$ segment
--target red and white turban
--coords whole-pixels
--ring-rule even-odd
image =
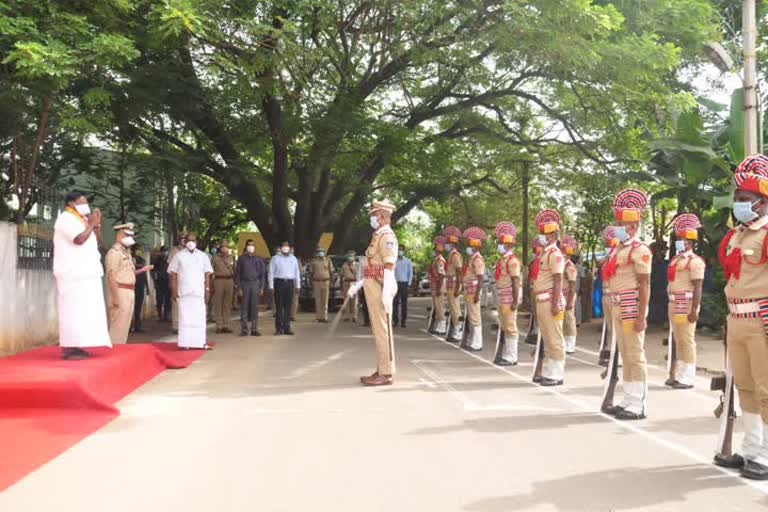
[[[452,243],[458,243],[462,235],[462,232],[460,228],[450,225],[452,226],[446,226],[443,231],[443,234],[446,238],[447,242]]]
[[[483,229],[478,227],[469,227],[464,231],[463,236],[467,241],[468,245],[474,247],[481,247],[483,241],[487,239],[487,235]]]
[[[676,236],[681,239],[696,240],[698,237],[698,229],[702,227],[700,220],[696,215],[689,213],[684,213],[675,218],[673,225]]]
[[[740,163],[735,172],[733,180],[737,190],[750,191],[768,198],[768,157],[761,154],[755,154],[746,158]]]
[[[496,224],[494,232],[495,236],[499,242],[504,243],[514,244],[516,240],[516,227],[512,222],[503,221]]]
[[[634,188],[628,188],[618,191],[613,199],[612,208],[616,220],[628,222],[639,222],[642,216],[642,212],[648,204],[648,197],[645,192]]]
[[[541,234],[547,234],[559,231],[561,222],[560,214],[554,209],[543,209],[536,214],[535,222]]]

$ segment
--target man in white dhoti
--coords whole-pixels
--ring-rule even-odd
[[[196,249],[197,245],[197,239],[195,233],[187,233],[185,249],[178,252],[170,262],[168,269],[171,293],[179,313],[178,346],[183,349],[199,349],[210,350],[211,348],[206,342],[206,324],[207,310],[206,306],[210,297],[210,280],[213,269],[208,255]]]
[[[65,209],[58,217],[54,227],[54,246],[53,271],[57,285],[59,328],[59,343],[62,349],[62,357],[67,360],[85,359],[91,355],[83,347],[112,346],[108,330],[102,278],[103,270],[99,249],[101,212],[97,209],[90,210],[86,196],[79,192],[70,192],[65,199]]]

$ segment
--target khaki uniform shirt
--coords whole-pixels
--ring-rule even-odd
[[[694,288],[693,281],[698,280],[703,280],[706,266],[704,260],[690,250],[675,257],[671,264],[676,266],[675,279],[668,283],[668,292],[693,291]]]
[[[396,235],[389,225],[385,225],[375,231],[366,253],[367,261],[367,266],[381,266],[389,264],[393,265],[396,263],[399,244]]]
[[[545,247],[540,258],[538,277],[534,280],[534,292],[537,293],[548,291],[554,288],[554,275],[563,275],[565,266],[565,258],[555,243]]]
[[[105,264],[107,275],[112,277],[117,284],[135,285],[136,279],[136,272],[134,260],[127,248],[118,242],[115,242],[106,255]]]
[[[763,244],[768,232],[764,227],[768,224],[768,217],[762,217],[748,226],[741,224],[735,228],[735,232],[731,238],[726,249],[726,256],[738,247],[741,251],[740,278],[730,277],[725,288],[725,294],[728,299],[758,299],[768,296],[768,274],[765,264],[759,264],[763,256]]]
[[[477,278],[478,275],[484,275],[485,271],[485,261],[483,256],[478,252],[473,254],[468,263],[469,267],[466,274],[465,278],[469,280],[473,280]]]
[[[615,249],[616,265],[616,273],[610,280],[609,286],[612,293],[639,288],[638,275],[651,274],[652,252],[648,246],[638,241],[636,237],[619,244]]]
[[[235,260],[233,255],[228,255],[218,252],[212,257],[211,264],[214,272],[214,276],[221,278],[230,277],[234,275]]]
[[[353,281],[357,281],[358,265],[357,261],[350,262],[348,261],[342,265],[341,274],[342,272],[342,280],[346,282]]]
[[[333,273],[333,267],[330,259],[326,257],[315,257],[311,262],[311,272],[313,281],[329,281]]]
[[[462,256],[459,252],[454,249],[451,252],[448,257],[446,275],[450,277],[461,275],[462,270],[463,266],[463,260]]]
[[[571,261],[567,259],[565,264],[564,273],[564,280],[563,285],[564,293],[572,289],[576,289],[576,282],[578,278],[578,270],[575,264]]]
[[[515,277],[519,278],[521,275],[521,267],[519,259],[511,251],[504,254],[499,261],[500,269],[500,273],[497,282],[497,286],[500,288],[508,288],[512,286],[512,282]]]
[[[433,260],[431,266],[431,277],[435,278],[435,279],[439,276],[445,276],[446,272],[446,261],[442,254],[438,254]]]

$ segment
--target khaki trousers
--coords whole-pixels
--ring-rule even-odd
[[[444,320],[445,314],[445,296],[444,292],[439,294],[432,294],[432,301],[433,307],[435,314],[435,321],[440,322]]]
[[[647,381],[647,364],[644,347],[645,330],[639,333],[634,330],[634,321],[621,321],[620,305],[612,305],[612,313],[616,331],[618,349],[623,361],[623,382],[630,382]]]
[[[355,282],[345,281],[342,285],[342,294],[345,298],[347,300],[347,304],[345,308],[342,312],[342,318],[349,319],[352,321],[356,321],[357,317],[358,297],[358,294],[356,294],[351,298],[347,298],[347,294],[351,286]]]
[[[563,329],[563,317],[557,318],[552,315],[551,308],[551,304],[549,301],[543,302],[536,301],[536,316],[538,327],[541,333],[544,348],[545,358],[555,361],[565,361],[565,351]]]
[[[394,344],[392,330],[392,322],[391,315],[387,314],[384,308],[382,297],[383,285],[375,279],[367,278],[364,282],[364,291],[374,338],[377,357],[377,370],[380,375],[394,375],[395,371],[394,350]]]
[[[216,278],[214,284],[214,292],[212,297],[213,307],[213,313],[217,328],[221,329],[227,326],[231,317],[232,309],[232,301],[234,293],[234,283],[232,278]]]
[[[750,319],[737,319],[729,316],[727,321],[728,325],[727,349],[735,384],[738,391],[741,406],[745,413],[759,414],[764,424],[768,424],[768,363],[768,340],[766,336],[762,320],[758,318]]]
[[[674,305],[670,302],[668,310],[670,324],[672,328],[675,343],[676,353],[676,360],[690,364],[694,364],[696,360],[695,323],[691,323],[687,321],[681,322],[675,322]]]
[[[298,312],[299,298],[300,293],[296,290],[294,290],[293,294],[290,314],[290,318],[291,320],[295,320]]]
[[[122,344],[126,343],[134,311],[135,295],[135,291],[119,287],[117,297],[110,297],[109,324],[109,336],[113,344]]]
[[[313,291],[315,302],[316,318],[324,321],[328,319],[328,304],[330,285],[330,281],[313,281]]]
[[[465,296],[467,307],[468,322],[470,326],[477,326],[481,325],[481,301],[474,302],[474,296]]]
[[[448,306],[450,313],[452,322],[454,326],[460,325],[461,308],[460,303],[460,299],[454,295],[456,289],[452,289],[447,291]]]
[[[508,339],[518,337],[519,333],[517,323],[517,310],[513,310],[509,305],[499,305],[499,310],[500,324],[502,331]]]
[[[575,308],[568,310],[567,308],[564,312],[563,327],[563,334],[565,337],[572,336],[577,336],[577,332],[575,312]]]

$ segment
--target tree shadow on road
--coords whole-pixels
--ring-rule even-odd
[[[685,502],[688,494],[702,490],[744,487],[741,491],[749,490],[739,478],[725,475],[711,467],[700,465],[680,465],[655,468],[623,468],[583,474],[534,483],[530,493],[490,498],[466,504],[462,509],[473,512],[506,512],[531,509],[538,507],[567,512],[635,510],[644,507],[654,510],[674,511],[680,509],[680,505]],[[761,496],[756,499],[741,492],[738,510],[752,507],[756,510],[768,504],[768,498]],[[721,507],[714,504],[708,510],[737,510],[723,503]]]

